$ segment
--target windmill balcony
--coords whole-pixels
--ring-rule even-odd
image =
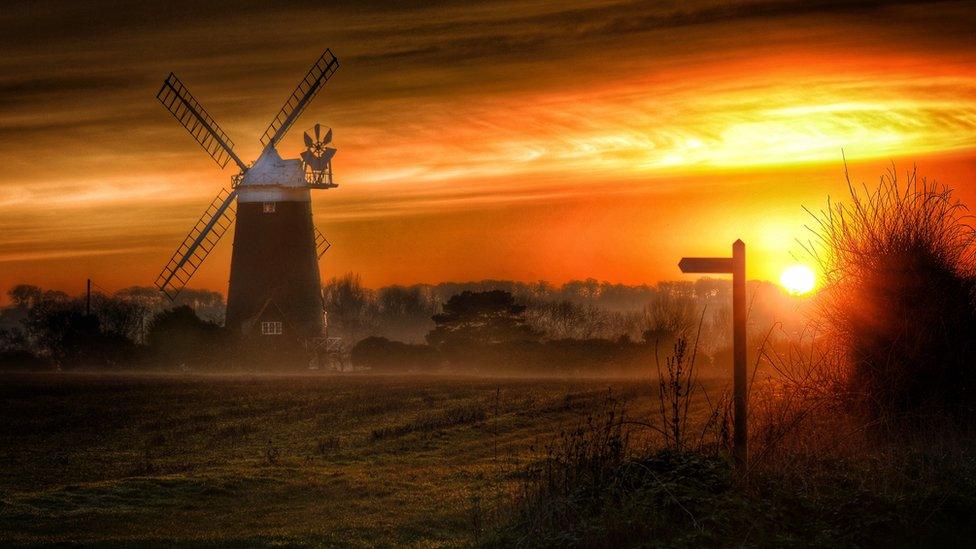
[[[338,187],[338,184],[332,183],[332,174],[331,170],[320,172],[306,171],[305,178],[306,183],[310,188],[317,189],[326,189]]]

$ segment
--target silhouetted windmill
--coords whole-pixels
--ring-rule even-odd
[[[282,159],[276,149],[277,144],[339,67],[338,59],[327,49],[318,59],[285,102],[260,139],[264,147],[258,159],[246,166],[233,150],[233,142],[174,74],[170,73],[156,97],[222,169],[232,159],[241,171],[232,178],[231,190],[221,190],[164,267],[154,284],[172,300],[176,298],[230,225],[236,219],[226,318],[226,326],[236,333],[272,335],[290,334],[300,338],[319,337],[323,329],[323,314],[318,260],[330,245],[312,223],[310,190],[333,188],[331,161],[337,149],[331,146],[332,129],[322,135],[322,127],[316,123],[313,134],[304,135],[307,148],[298,159]]]

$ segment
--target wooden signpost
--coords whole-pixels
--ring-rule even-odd
[[[744,472],[747,464],[747,401],[746,332],[745,251],[745,245],[740,239],[732,245],[732,258],[703,258],[685,257],[679,263],[679,267],[683,273],[715,273],[732,274],[733,296],[733,355],[734,359],[733,386],[734,420],[733,443],[733,454],[736,466]]]

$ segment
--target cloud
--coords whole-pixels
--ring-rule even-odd
[[[669,194],[738,185],[726,173],[838,162],[841,147],[855,160],[966,152],[976,140],[976,11],[972,2],[741,1],[644,2],[609,0],[579,5],[550,1],[491,1],[476,4],[373,2],[333,5],[299,2],[194,3],[38,2],[16,4],[0,17],[0,230],[0,257],[68,257],[78,251],[161,250],[181,237],[219,187],[228,185],[232,170],[219,171],[153,98],[164,76],[174,70],[234,140],[240,156],[251,160],[261,151],[257,138],[322,47],[332,46],[344,66],[280,146],[291,157],[301,148],[301,131],[317,120],[334,126],[340,151],[335,165],[341,186],[316,203],[321,219],[386,226],[394,220],[507,207],[520,212],[539,205],[608,197]]]

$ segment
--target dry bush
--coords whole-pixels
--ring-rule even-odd
[[[753,472],[771,467],[781,469],[793,467],[796,460],[809,456],[836,455],[862,443],[865,421],[852,415],[846,388],[849,384],[842,351],[829,337],[824,337],[814,325],[794,335],[777,332],[779,326],[774,326],[760,345],[749,386],[749,414],[750,468]]]
[[[688,340],[682,337],[674,343],[671,354],[665,358],[663,369],[656,353],[655,358],[658,377],[658,407],[660,426],[636,422],[632,423],[652,429],[661,435],[665,449],[679,454],[690,451],[712,453],[721,450],[728,450],[730,442],[729,433],[731,422],[729,411],[730,400],[727,389],[715,398],[711,398],[701,381],[698,370],[698,343],[701,327],[701,322],[694,346],[689,349]],[[706,412],[695,422],[689,414],[693,400],[703,400]]]
[[[884,175],[876,189],[856,188],[847,176],[851,202],[845,204],[831,203],[815,216],[814,239],[806,248],[820,264],[824,283],[818,309],[831,336],[843,347],[850,370],[848,391],[872,418],[886,424],[934,411],[966,409],[972,402],[973,363],[976,356],[976,315],[973,308],[974,272],[974,232],[965,206],[953,197],[950,188],[917,176],[913,170],[902,184],[892,168]]]
[[[686,445],[688,417],[692,392],[694,391],[696,381],[694,373],[695,352],[688,356],[686,339],[680,339],[675,343],[672,355],[666,358],[663,371],[659,360],[657,361],[658,381],[658,397],[659,411],[662,423],[662,433],[665,439],[665,445],[681,452]]]
[[[561,430],[555,438],[545,446],[545,455],[543,459],[531,465],[524,473],[520,484],[512,495],[511,512],[501,517],[519,524],[520,535],[526,535],[515,545],[533,545],[537,537],[551,531],[560,529],[601,495],[613,480],[622,464],[635,453],[626,424],[626,414],[612,393],[608,392],[601,409],[588,415],[572,430]]]
[[[606,479],[624,460],[631,448],[629,434],[623,426],[625,422],[625,412],[612,394],[608,394],[602,410],[589,416],[573,430],[563,431],[546,449],[546,457],[540,465],[537,489],[543,495],[568,494],[581,488],[600,486]]]

